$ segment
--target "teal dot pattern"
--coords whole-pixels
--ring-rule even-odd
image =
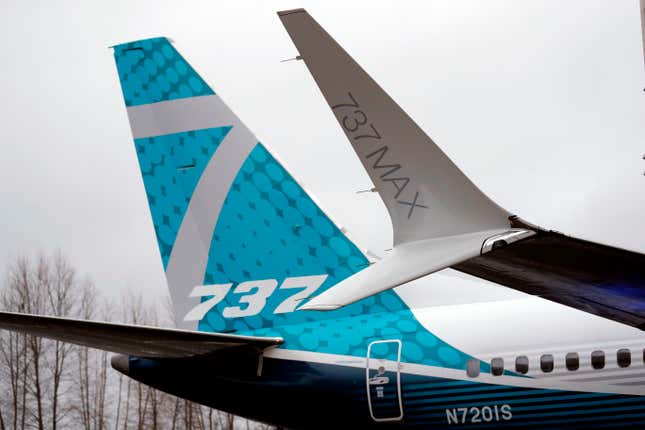
[[[153,137],[135,139],[135,146],[163,264],[165,270],[181,223],[197,183],[210,159],[232,127],[219,127],[171,134]]]
[[[165,36],[122,44],[114,47],[114,55],[126,106],[132,106],[153,103],[175,99],[214,94],[214,92],[177,51]]]
[[[279,284],[287,277],[328,274],[326,281],[315,294],[318,294],[369,265],[366,257],[320,209],[307,194],[263,146],[259,143],[250,154],[233,182],[219,216],[211,243],[204,284],[234,283],[233,288],[221,302],[211,309],[199,323],[199,330],[210,332],[236,332],[240,334],[284,337],[282,348],[366,357],[368,343],[374,340],[399,339],[403,342],[402,357],[404,361],[456,368],[463,368],[470,357],[441,340],[421,326],[412,313],[393,290],[387,291],[335,311],[321,312],[308,311],[274,314],[273,310],[284,300],[297,291],[276,289],[268,298],[263,310],[257,315],[241,318],[225,318],[222,314],[224,307],[247,305],[239,300],[243,295],[233,293],[235,285],[248,280],[277,279]],[[396,352],[391,344],[383,344],[384,355]]]

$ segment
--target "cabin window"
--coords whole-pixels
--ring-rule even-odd
[[[545,354],[541,356],[540,361],[540,366],[542,371],[546,373],[552,372],[554,368],[554,359],[553,355],[549,354]]]
[[[524,356],[519,356],[516,358],[515,367],[516,371],[522,374],[524,374],[528,373],[529,367],[529,362],[528,357]]]
[[[617,351],[617,363],[619,367],[624,368],[630,366],[631,362],[631,352],[630,350],[626,348],[622,348]]]
[[[472,378],[479,376],[480,372],[480,361],[476,359],[472,359],[467,361],[467,375]]]
[[[579,369],[579,355],[576,353],[568,353],[565,358],[566,366],[566,368],[570,371],[574,371]]]
[[[499,376],[503,374],[504,370],[504,363],[503,358],[493,358],[491,361],[491,374],[495,376]]]
[[[605,356],[603,351],[593,351],[591,354],[591,363],[593,368],[598,370],[599,369],[603,369],[605,366]]]

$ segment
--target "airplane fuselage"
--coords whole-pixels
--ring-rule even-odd
[[[637,330],[538,298],[518,294],[505,300],[483,301],[479,303],[450,303],[449,288],[454,288],[453,302],[465,288],[452,274],[443,278],[445,290],[437,287],[437,277],[423,285],[399,288],[396,293],[405,299],[432,292],[435,302],[411,310],[417,320],[439,337],[432,338],[419,331],[411,333],[416,341],[412,343],[400,334],[407,329],[401,319],[395,321],[390,336],[384,331],[377,336],[361,327],[375,320],[394,320],[390,312],[337,319],[332,323],[346,328],[335,337],[336,345],[324,345],[328,351],[335,349],[344,353],[320,352],[321,342],[308,350],[300,340],[266,350],[259,361],[251,355],[244,361],[238,353],[229,361],[222,354],[191,361],[130,358],[128,367],[119,369],[135,379],[168,392],[203,404],[257,420],[292,428],[325,428],[336,425],[342,416],[343,426],[361,428],[384,425],[421,428],[500,427],[546,427],[571,428],[611,426],[645,422],[645,337]],[[310,323],[283,328],[288,332],[302,335],[313,332]],[[365,355],[361,356],[344,347],[351,342],[368,346]],[[496,285],[480,285],[492,297],[500,293]],[[487,317],[488,325],[477,324],[482,315]],[[467,354],[459,357],[451,346]],[[441,357],[442,364],[426,357]],[[461,275],[461,281],[477,282]]]

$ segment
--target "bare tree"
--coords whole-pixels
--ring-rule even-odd
[[[52,429],[72,427],[88,430],[119,429],[193,429],[204,430],[244,428],[270,428],[172,396],[135,381],[109,369],[108,353],[60,342],[23,335],[8,331],[0,331],[0,429]],[[114,307],[100,297],[97,290],[89,279],[79,279],[72,264],[60,252],[49,256],[41,255],[34,261],[24,257],[15,259],[8,267],[5,285],[0,294],[0,307],[9,311],[109,321],[115,316]],[[144,303],[142,296],[129,292],[122,301],[120,322],[164,326],[173,326],[172,308],[168,299],[163,303]]]
[[[1,336],[2,348],[1,347],[3,375],[9,376],[1,378],[3,382],[8,381],[9,385],[8,390],[3,386],[3,392],[8,394],[9,399],[3,398],[3,405],[9,403],[9,408],[1,408],[6,413],[7,425],[14,429],[24,429],[26,425],[25,421],[27,409],[26,398],[27,389],[26,381],[27,363],[26,358],[27,346],[26,337],[12,332],[4,331]],[[19,258],[9,267],[7,277],[6,286],[1,297],[2,307],[10,311],[25,311],[19,292],[20,286],[26,284],[28,280],[28,264],[26,259]]]
[[[82,347],[76,347],[77,371],[74,380],[76,388],[77,400],[74,409],[76,413],[76,422],[85,430],[106,428],[108,419],[106,407],[108,396],[108,358],[106,352]],[[112,307],[108,302],[97,304],[97,293],[95,288],[88,280],[80,291],[79,310],[79,317],[85,319],[95,319],[98,314],[100,320],[108,320]]]
[[[45,293],[48,300],[46,308],[48,314],[61,317],[75,315],[73,298],[77,294],[83,295],[94,293],[94,288],[89,280],[77,285],[74,268],[59,251],[52,259],[51,267],[42,256],[39,265],[46,274],[46,284]],[[51,429],[55,430],[64,413],[61,409],[60,395],[66,372],[66,362],[74,346],[63,342],[53,341],[53,352],[46,357],[46,369],[51,375],[51,385],[52,393],[50,402],[51,406]]]
[[[34,353],[39,359],[40,343],[23,335],[5,332],[2,337],[5,346],[2,351],[5,370],[11,383],[11,405],[13,429],[22,429],[35,425],[42,429],[42,404],[40,397],[38,370],[40,359],[37,364],[33,362]],[[32,295],[32,290],[39,290],[33,285],[37,279],[43,277],[43,273],[36,273],[28,259],[19,257],[9,268],[7,279],[7,284],[2,296],[2,303],[4,308],[11,311],[26,312],[32,312],[40,307],[40,299]],[[36,395],[36,408],[32,404],[34,392]],[[34,378],[37,383],[34,390]]]
[[[65,362],[72,348],[71,345],[13,333],[4,333],[0,338],[9,347],[3,350],[4,367],[11,381],[13,428],[35,427],[39,429],[49,428],[56,429],[66,414],[61,407],[60,396],[66,373]],[[27,258],[17,258],[9,268],[6,286],[2,293],[1,301],[4,309],[21,312],[67,316],[73,313],[73,297],[75,293],[76,284],[74,271],[62,254],[58,253],[51,257],[39,256],[34,264]]]

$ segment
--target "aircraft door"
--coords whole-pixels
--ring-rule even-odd
[[[378,340],[370,343],[367,350],[366,371],[367,396],[370,415],[375,422],[391,421],[400,421],[403,417],[401,394],[400,371],[400,361],[402,344],[400,340]]]

